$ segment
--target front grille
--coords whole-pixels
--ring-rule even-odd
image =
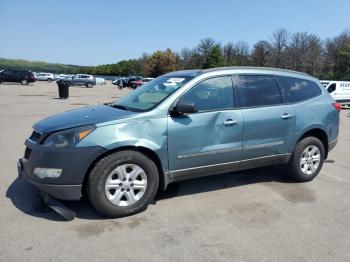
[[[29,159],[30,155],[32,151],[30,148],[26,148],[25,150],[24,157],[25,159]]]
[[[28,138],[31,140],[35,142],[39,142],[41,137],[42,137],[42,134],[34,130],[33,131],[30,137]]]

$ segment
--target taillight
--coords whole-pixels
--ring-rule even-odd
[[[337,111],[340,111],[341,109],[341,104],[337,103],[338,102],[333,102],[332,105]]]

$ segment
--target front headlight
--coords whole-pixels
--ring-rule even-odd
[[[73,147],[75,146],[83,139],[89,134],[96,129],[96,127],[92,125],[88,125],[90,126],[86,126],[59,131],[51,134],[44,140],[43,145],[47,146],[63,148],[61,147]]]

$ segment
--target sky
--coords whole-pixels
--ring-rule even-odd
[[[150,53],[168,48],[179,51],[184,47],[194,48],[202,38],[211,37],[223,44],[230,42],[245,41],[251,46],[259,40],[269,40],[273,32],[283,27],[289,32],[304,31],[317,34],[323,39],[335,36],[350,28],[350,0],[260,0],[243,0],[239,1],[231,0],[119,0],[70,0],[37,0],[0,0],[0,57],[82,65],[95,65],[113,63],[125,59],[138,58],[144,53]]]

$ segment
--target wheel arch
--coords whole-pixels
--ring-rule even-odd
[[[307,130],[303,132],[303,133],[299,138],[297,141],[297,143],[304,138],[312,136],[317,138],[323,143],[325,151],[325,159],[327,159],[328,155],[328,137],[327,132],[323,129],[319,127],[314,127],[312,128]]]
[[[159,190],[165,190],[169,182],[165,172],[162,165],[161,161],[157,154],[152,150],[148,148],[140,146],[122,146],[120,147],[111,149],[98,156],[89,166],[89,167],[86,172],[84,177],[82,189],[83,193],[86,187],[86,184],[88,179],[88,175],[94,167],[98,161],[111,154],[118,152],[127,150],[131,150],[142,153],[143,154],[150,158],[156,165],[158,170],[159,176]]]

